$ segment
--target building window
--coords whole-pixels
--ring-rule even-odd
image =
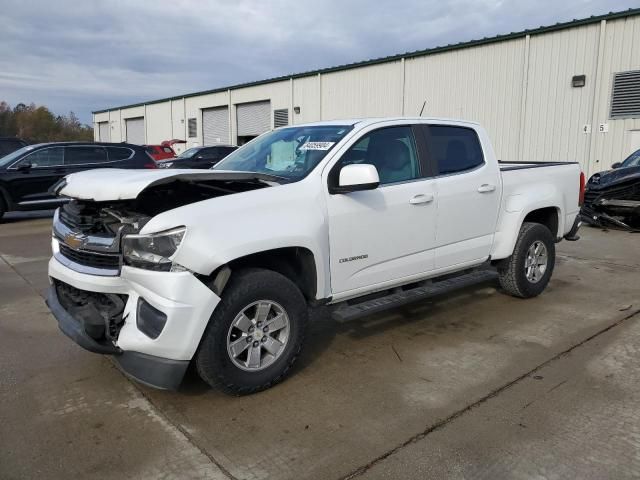
[[[611,111],[610,117],[613,119],[620,118],[640,118],[640,70],[617,73],[614,76],[612,92]]]
[[[189,118],[188,121],[188,137],[191,138],[197,137],[197,118]]]
[[[288,115],[288,109],[276,109],[278,110],[274,110],[274,128],[288,126],[289,122]]]

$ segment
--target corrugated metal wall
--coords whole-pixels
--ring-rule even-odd
[[[425,116],[439,116],[477,120],[487,127],[499,159],[508,160],[578,161],[589,174],[604,169],[625,157],[640,138],[640,119],[609,119],[613,73],[640,68],[640,16],[636,15],[478,46],[338,71],[334,71],[171,101],[171,108],[136,107],[95,114],[94,122],[110,121],[112,142],[123,139],[125,119],[142,115],[153,116],[147,124],[147,141],[186,137],[186,118],[198,118],[198,140],[203,142],[202,113],[204,109],[222,106],[229,107],[229,134],[232,144],[237,138],[237,109],[239,104],[270,100],[270,123],[275,109],[289,108],[291,124],[348,117],[417,115],[426,99]],[[586,75],[586,85],[581,88],[572,87],[571,80],[574,75]],[[172,119],[154,119],[170,115]]]

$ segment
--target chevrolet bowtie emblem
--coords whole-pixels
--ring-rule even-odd
[[[64,238],[64,243],[72,248],[77,249],[81,248],[84,244],[85,236],[81,234],[71,233],[67,233]]]

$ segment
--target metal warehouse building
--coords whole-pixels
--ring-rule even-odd
[[[463,118],[481,122],[488,130],[499,158],[505,160],[578,161],[588,174],[604,169],[640,147],[640,8],[505,35],[367,61],[94,112],[95,140],[155,144],[174,138],[187,140],[187,146],[223,143],[240,144],[274,127],[320,120],[373,116],[417,116],[426,100],[424,116]]]

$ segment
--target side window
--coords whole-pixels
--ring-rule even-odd
[[[131,157],[133,153],[133,151],[127,148],[121,147],[107,147],[108,155],[110,161],[114,161],[123,160],[127,159]]]
[[[400,127],[392,127],[376,130],[365,135],[343,155],[334,171],[339,175],[339,170],[344,166],[351,164],[372,164],[377,168],[380,179],[380,184],[388,184],[420,178],[420,169],[416,146],[411,126],[402,126]]]
[[[47,148],[36,151],[24,158],[20,163],[21,164],[29,162],[33,168],[44,167],[63,166],[63,147],[54,147],[52,148]]]
[[[75,165],[92,164],[103,163],[107,161],[107,157],[105,149],[102,147],[86,146],[74,146],[65,148],[65,165]]]
[[[162,147],[162,149],[164,152],[165,153],[173,154],[174,153],[172,149],[168,147]]]
[[[437,166],[439,175],[452,174],[473,169],[483,164],[484,160],[480,142],[476,133],[473,129],[463,127],[445,126],[430,126],[426,128],[428,149]]]

